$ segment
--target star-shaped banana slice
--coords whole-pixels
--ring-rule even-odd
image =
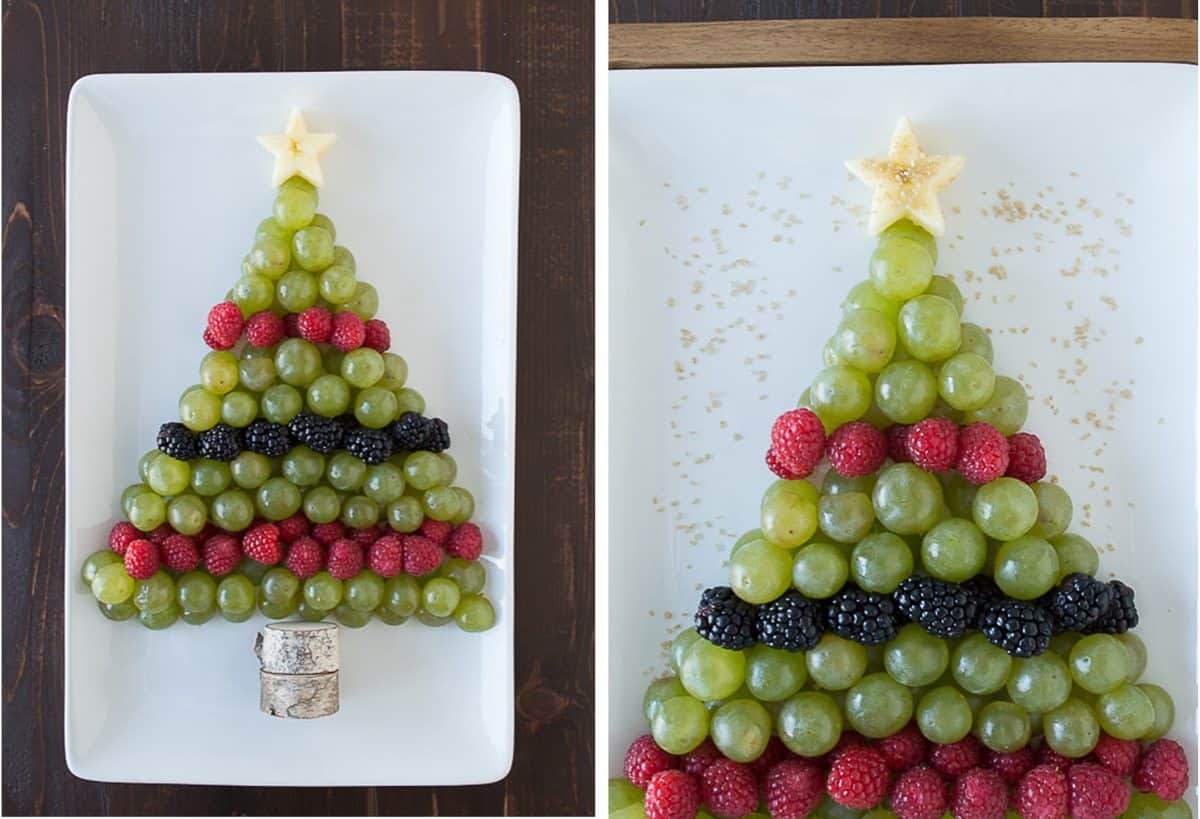
[[[847,160],[844,165],[857,178],[874,188],[868,227],[870,234],[878,234],[900,219],[907,218],[936,236],[944,234],[945,223],[937,194],[957,177],[965,162],[962,156],[928,156],[921,150],[908,118],[902,118],[894,131],[888,158]]]
[[[318,159],[337,139],[334,133],[314,133],[309,131],[299,110],[293,108],[284,133],[258,136],[257,141],[275,155],[272,184],[278,186],[292,176],[299,175],[316,186],[321,186],[323,178]]]

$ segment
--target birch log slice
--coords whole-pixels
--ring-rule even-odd
[[[256,638],[255,651],[260,660],[262,671],[273,674],[298,675],[325,674],[339,670],[338,627],[335,623],[321,622],[314,623],[301,621],[272,623],[266,625]]]
[[[321,674],[298,675],[290,674],[275,674],[260,670],[260,684],[261,688],[260,707],[263,713],[276,717],[296,719],[311,719],[332,715],[339,710],[338,671]]]

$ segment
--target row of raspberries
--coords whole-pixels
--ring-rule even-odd
[[[349,309],[332,314],[327,308],[314,306],[295,314],[281,316],[269,310],[258,312],[244,319],[240,308],[233,302],[227,301],[215,305],[209,312],[203,338],[206,344],[214,350],[231,350],[244,334],[251,347],[262,348],[274,346],[286,337],[297,337],[313,343],[329,343],[345,353],[364,346],[382,353],[390,348],[390,332],[385,322],[376,318],[365,321]]]
[[[108,546],[123,557],[126,571],[133,579],[146,580],[161,568],[177,573],[192,571],[202,564],[211,576],[220,577],[235,570],[244,557],[270,566],[281,562],[302,580],[324,569],[338,579],[349,579],[367,567],[386,579],[404,572],[419,577],[438,569],[447,555],[475,561],[482,552],[482,534],[476,525],[468,522],[458,525],[426,519],[416,533],[397,534],[383,526],[349,531],[339,522],[311,526],[300,513],[278,523],[260,521],[238,536],[209,527],[194,537],[179,534],[165,524],[150,533],[143,534],[127,522],[120,522],[111,529]]]
[[[784,479],[797,480],[809,476],[824,456],[835,471],[845,477],[860,477],[876,472],[889,457],[896,462],[911,462],[930,472],[958,471],[966,481],[982,485],[1005,475],[1028,483],[1040,481],[1046,474],[1045,452],[1037,436],[1021,432],[1007,437],[992,425],[981,421],[961,427],[947,418],[928,418],[910,426],[896,425],[882,431],[864,421],[845,423],[826,438],[822,422],[810,409],[800,408],[785,413],[777,418],[771,429],[771,446],[766,453],[766,463],[773,473]]]
[[[709,739],[681,758],[666,753],[647,735],[638,738],[627,751],[624,763],[625,779],[644,792],[647,819],[692,819],[702,807],[718,819],[733,819],[756,812],[762,794],[771,819],[801,819],[813,813],[826,795],[838,804],[851,809],[870,809],[885,803],[899,819],[939,819],[949,811],[956,819],[1003,819],[1010,809],[1025,819],[1116,819],[1128,808],[1131,795],[1125,779],[1131,777],[1134,787],[1171,803],[1183,797],[1188,787],[1189,767],[1181,745],[1161,738],[1143,750],[1138,742],[1117,740],[1104,734],[1092,755],[1079,761],[1060,756],[1046,746],[1007,753],[991,752],[972,736],[950,745],[930,745],[913,724],[894,736],[871,742],[850,731],[844,734],[837,747],[823,758],[809,759],[793,755],[774,737],[760,758],[746,765],[725,758]]]

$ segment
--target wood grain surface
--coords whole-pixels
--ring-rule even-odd
[[[1196,19],[1196,0],[608,0],[610,23],[675,22],[831,18],[995,16],[1000,17],[1090,17],[1133,16]]]
[[[593,392],[593,11],[574,0],[397,2],[360,0],[5,0],[3,7],[3,516],[3,810],[4,814],[371,815],[587,815],[594,811]],[[516,749],[512,774],[502,783],[470,788],[406,788],[292,789],[109,785],[78,780],[66,771],[63,748],[63,636],[64,142],[68,92],[76,78],[96,72],[394,69],[489,69],[515,80],[522,104],[519,294],[516,540]],[[145,727],[170,732],[170,724]]]

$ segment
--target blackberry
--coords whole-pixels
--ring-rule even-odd
[[[893,639],[897,635],[898,625],[895,606],[890,597],[847,586],[832,598],[826,610],[826,625],[828,630],[846,639],[866,645],[877,645]]]
[[[980,629],[989,641],[1013,656],[1025,658],[1040,655],[1048,649],[1053,630],[1052,618],[1049,613],[1031,603],[1012,600],[1004,600],[989,605],[982,614]]]
[[[174,422],[161,424],[156,441],[158,449],[172,458],[184,461],[192,460],[197,457],[197,436],[182,423]]]
[[[369,465],[376,465],[387,459],[392,454],[392,443],[390,434],[384,429],[371,429],[357,426],[351,429],[346,430],[343,441],[344,447],[348,452]]]
[[[291,448],[291,442],[287,427],[262,419],[257,419],[242,431],[242,445],[244,449],[271,457],[277,457],[286,454]]]
[[[429,437],[432,425],[432,421],[418,413],[410,411],[402,414],[391,426],[391,433],[396,450],[416,451],[424,448]]]
[[[223,423],[218,424],[199,435],[198,446],[198,454],[202,457],[219,461],[232,461],[242,451],[238,432],[235,428]]]
[[[337,419],[332,419],[301,411],[288,423],[288,431],[294,441],[301,443],[320,454],[329,454],[341,446],[343,435],[343,427]]]
[[[1073,573],[1064,578],[1057,588],[1048,593],[1041,602],[1053,619],[1056,631],[1061,632],[1075,631],[1082,632],[1090,627],[1106,614],[1115,596],[1114,589],[1107,584],[1083,573]]]
[[[451,442],[447,424],[442,418],[432,418],[430,425],[430,429],[425,448],[430,452],[439,453],[444,451],[450,447]]]
[[[822,605],[792,590],[777,599],[758,608],[757,637],[759,642],[772,648],[795,652],[810,650],[819,642],[824,632],[824,613]]]
[[[893,594],[894,603],[903,615],[932,635],[945,639],[956,639],[965,633],[977,616],[975,598],[959,585],[934,578],[913,575],[901,582]]]
[[[971,597],[974,604],[974,615],[968,625],[974,628],[979,628],[984,611],[994,603],[1008,599],[989,576],[978,575],[961,584],[961,588]]]
[[[1139,618],[1138,612],[1134,602],[1134,590],[1119,580],[1113,580],[1108,585],[1112,591],[1113,598],[1106,612],[1088,629],[1088,633],[1098,633],[1119,634],[1127,632],[1138,624]]]
[[[694,620],[697,632],[702,637],[717,646],[732,650],[739,650],[751,647],[756,643],[755,632],[757,610],[755,606],[738,598],[729,587],[720,586],[707,589],[703,592]]]

